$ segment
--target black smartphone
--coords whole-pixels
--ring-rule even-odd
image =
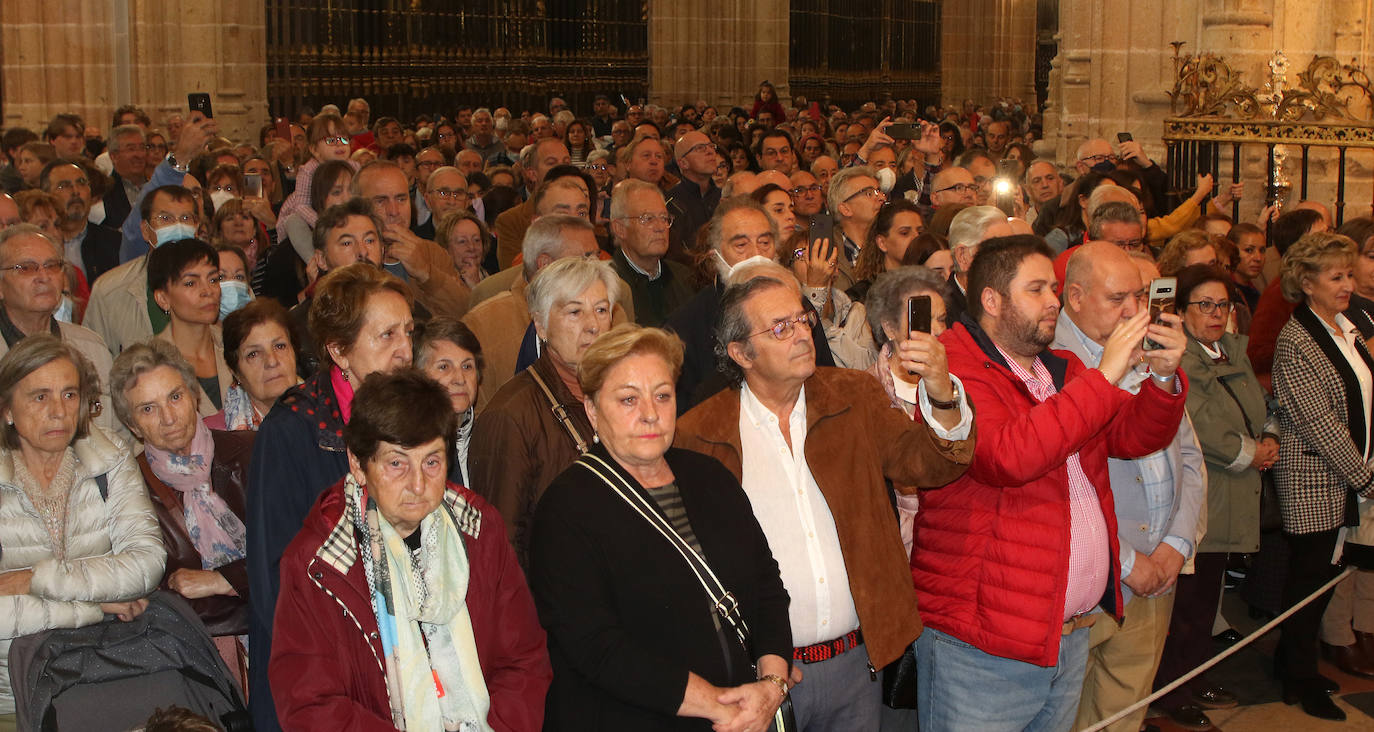
[[[1122,143],[1134,140],[1131,132],[1118,132],[1117,137],[1118,143]]]
[[[198,93],[188,93],[188,107],[191,112],[201,112],[205,118],[213,118],[210,96],[208,93]]]
[[[908,331],[917,331],[925,333],[931,333],[931,300],[929,295],[918,295],[907,298]]]
[[[1165,322],[1159,317],[1163,313],[1173,313],[1175,309],[1175,293],[1178,279],[1171,277],[1155,279],[1151,282],[1148,299],[1149,319],[1150,324],[1162,324]],[[1147,337],[1143,341],[1142,346],[1143,350],[1158,350],[1164,347]]]
[[[885,128],[885,133],[895,140],[915,140],[920,139],[922,132],[921,126],[917,123],[894,123]]]
[[[808,241],[814,241],[818,239],[829,239],[833,237],[834,219],[827,215],[819,214],[811,218],[809,226]]]

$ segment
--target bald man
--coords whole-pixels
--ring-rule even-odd
[[[668,260],[690,265],[698,231],[709,220],[721,198],[721,192],[712,179],[719,161],[715,146],[704,133],[693,131],[683,135],[675,144],[674,155],[682,179],[668,191],[668,212],[674,216],[667,255]]]
[[[932,181],[932,187],[930,198],[933,207],[937,210],[948,205],[959,205],[970,206],[975,205],[978,191],[978,187],[971,172],[964,168],[955,166],[947,168],[939,172]]]
[[[1169,629],[1174,602],[1173,590],[1185,561],[1194,553],[1199,513],[1205,499],[1205,475],[1202,455],[1188,419],[1184,416],[1171,443],[1163,450],[1132,460],[1110,458],[1108,464],[1121,552],[1121,588],[1126,617],[1120,626],[1109,620],[1092,625],[1084,685],[1074,729],[1085,729],[1149,695]],[[1099,365],[1109,338],[1144,307],[1148,286],[1129,254],[1111,242],[1093,241],[1077,248],[1069,261],[1053,348],[1070,351],[1091,368]],[[1184,728],[1194,729],[1207,718],[1185,693],[1168,697],[1172,702],[1165,707]],[[1136,394],[1151,376],[1141,364],[1119,379],[1117,387]],[[1136,732],[1146,713],[1141,709],[1107,729],[1117,732]],[[1206,643],[1220,587],[1211,587],[1213,610],[1196,624],[1208,626],[1201,642]],[[1171,314],[1164,316],[1176,329],[1177,340],[1183,342],[1180,317]]]
[[[5,193],[0,193],[0,230],[21,222],[19,209],[17,204],[9,194]]]

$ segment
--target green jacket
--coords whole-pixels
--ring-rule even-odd
[[[1216,364],[1195,339],[1190,337],[1181,364],[1190,382],[1186,405],[1206,462],[1208,484],[1206,533],[1198,548],[1199,552],[1255,552],[1259,546],[1259,505],[1261,480],[1259,471],[1251,466],[1257,439],[1266,432],[1274,434],[1277,429],[1265,427],[1267,416],[1265,397],[1246,354],[1248,336],[1224,333],[1219,344],[1231,362]]]

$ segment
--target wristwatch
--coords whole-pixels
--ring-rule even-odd
[[[927,390],[926,394],[929,403],[933,408],[950,410],[959,408],[961,397],[960,387],[958,383],[951,381],[952,393],[952,398],[948,401],[941,401],[937,400],[931,396]]]

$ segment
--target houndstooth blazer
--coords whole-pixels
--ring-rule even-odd
[[[1317,316],[1303,303],[1281,330],[1276,342],[1273,370],[1274,393],[1279,405],[1279,417],[1283,436],[1275,475],[1285,531],[1294,534],[1313,533],[1359,523],[1355,495],[1374,496],[1374,474],[1362,459],[1370,432],[1354,371]],[[1356,345],[1364,361],[1374,373],[1374,362],[1362,336]]]

